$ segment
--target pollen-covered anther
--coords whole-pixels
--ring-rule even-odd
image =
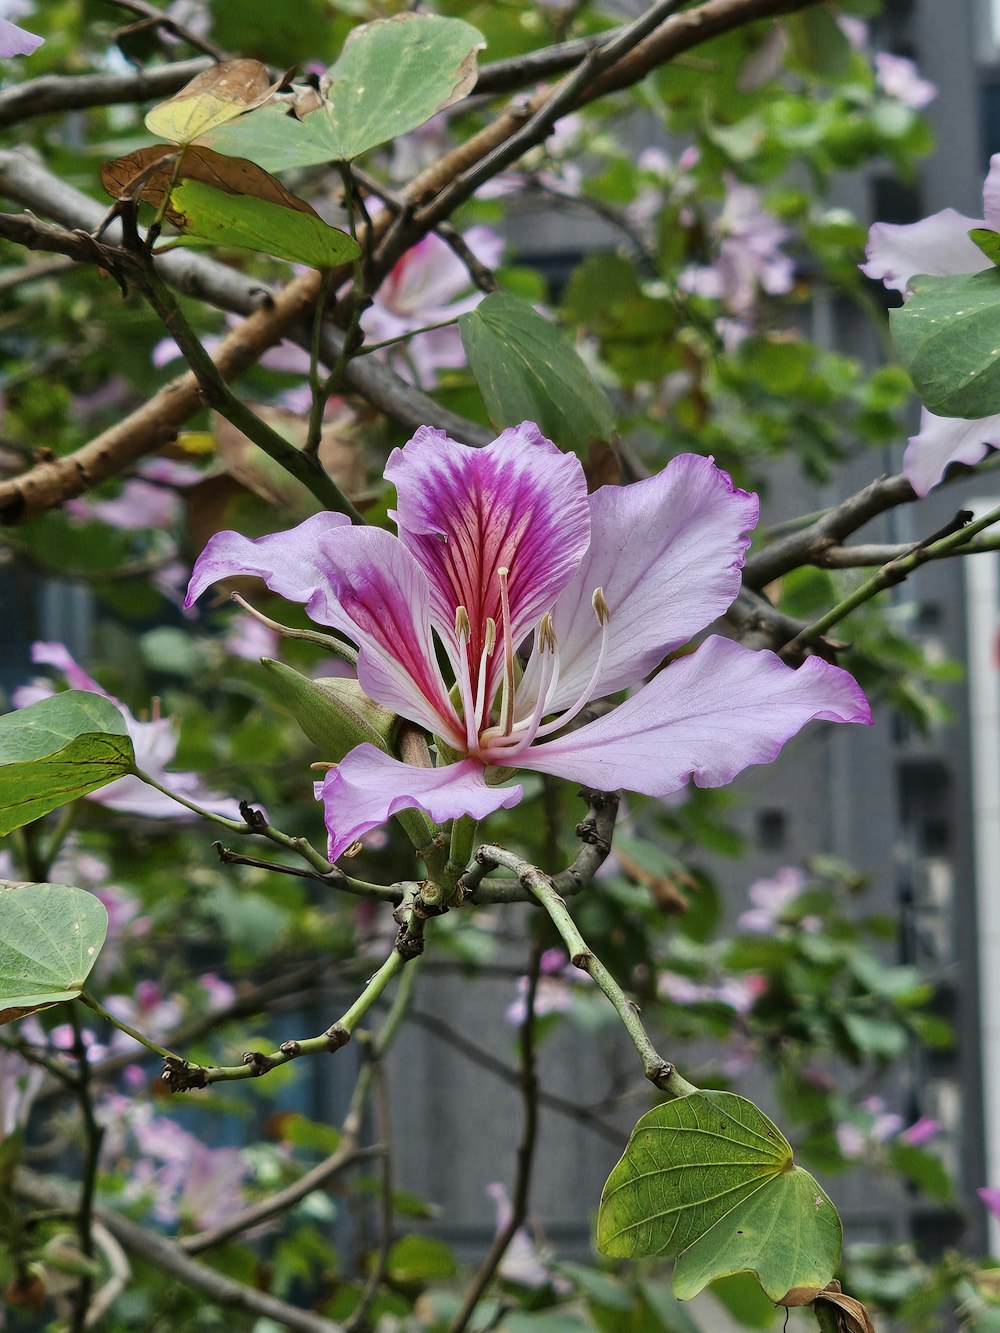
[[[487,657],[491,657],[495,649],[497,640],[497,630],[496,621],[491,617],[487,617],[485,624],[485,633],[484,652]]]
[[[597,587],[592,594],[592,606],[602,627],[610,621],[611,615],[611,610],[605,598],[602,587]]]
[[[538,648],[541,653],[554,653],[557,648],[557,640],[552,617],[550,613],[545,613],[539,623],[537,635]]]
[[[471,637],[471,622],[466,607],[461,604],[457,606],[455,614],[455,633],[457,638],[461,641],[467,642]]]

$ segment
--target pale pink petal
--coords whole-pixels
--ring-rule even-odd
[[[605,662],[591,697],[612,693],[646,676],[664,656],[726,611],[739,591],[745,552],[758,515],[757,497],[735,488],[729,476],[708,458],[688,454],[672,460],[660,474],[625,487],[605,486],[590,497],[591,543],[569,586],[560,596],[552,613],[560,657],[559,686],[548,704],[552,712],[577,699],[589,683],[600,643],[600,626],[591,601],[595,588],[602,588],[611,613]],[[538,658],[532,657],[522,687],[525,698],[533,699],[537,685]]]
[[[360,836],[387,821],[395,812],[416,807],[422,810],[437,824],[466,814],[479,820],[501,808],[512,808],[523,795],[521,786],[501,787],[486,785],[483,765],[472,758],[436,769],[407,765],[366,743],[353,750],[316,788],[316,796],[323,801],[329,838],[329,860],[334,861]]]
[[[605,716],[560,739],[530,748],[516,757],[518,767],[545,772],[603,790],[623,788],[652,796],[663,796],[684,786],[690,780],[702,788],[725,785],[747,766],[774,761],[785,742],[811,720],[871,723],[871,714],[860,688],[848,673],[814,656],[794,671],[770,651],[754,651],[721,637],[711,637],[694,653],[670,665],[641,690]]]
[[[312,619],[322,624],[333,624],[329,605],[328,562],[324,550],[324,540],[333,532],[351,523],[346,515],[324,512],[310,517],[293,529],[252,539],[233,531],[221,531],[212,537],[195,563],[184,605],[189,608],[207,588],[218,581],[236,576],[255,575],[261,577],[272,591],[290,600],[304,603]]]
[[[942,480],[948,466],[953,463],[975,464],[986,454],[988,447],[1000,447],[1000,415],[974,420],[940,417],[922,409],[919,434],[910,437],[904,454],[903,471],[918,495],[923,496]]]
[[[984,227],[984,221],[967,217],[949,208],[914,224],[904,225],[875,223],[870,230],[866,250],[868,262],[859,266],[868,277],[883,282],[887,289],[905,292],[912,277],[921,274],[947,276],[976,273],[990,267],[990,262],[968,237],[969,229]]]
[[[505,431],[485,448],[473,449],[449,439],[442,431],[423,426],[405,447],[391,453],[384,474],[397,488],[397,519],[401,539],[427,573],[432,589],[431,611],[442,639],[454,649],[456,607],[465,606],[471,622],[470,660],[478,663],[485,643],[487,617],[502,626],[498,568],[507,567],[512,641],[520,643],[569,582],[590,541],[589,507],[583,470],[575,456],[561,452],[530,422]],[[498,670],[502,652],[492,659]]]
[[[76,663],[63,643],[37,641],[32,644],[31,657],[33,664],[52,667],[62,673],[70,688],[98,694],[106,698],[112,697]]]
[[[8,57],[20,55],[28,55],[41,45],[44,39],[23,29],[6,19],[0,18],[0,57]]]

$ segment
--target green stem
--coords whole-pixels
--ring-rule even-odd
[[[319,292],[314,314],[310,345],[309,381],[311,393],[310,411],[306,438],[302,451],[308,456],[316,457],[322,438],[322,425],[324,413],[329,394],[330,379],[322,380],[319,371],[322,335],[326,306],[332,283],[333,270],[325,270],[322,274]]]
[[[996,507],[981,518],[965,525],[938,540],[930,539],[916,545],[910,552],[887,563],[821,618],[804,629],[783,648],[783,655],[791,655],[821,639],[830,629],[849,614],[886,588],[902,582],[910,573],[926,562],[952,554],[986,528],[1000,521],[1000,507]]]
[[[143,782],[151,786],[178,804],[208,820],[220,825],[231,832],[244,834],[249,831],[245,822],[230,819],[212,812],[171,791],[157,780],[137,767],[132,770],[133,774]]]
[[[153,270],[147,266],[137,265],[134,274],[138,284],[168,331],[178,344],[197,378],[208,403],[269,456],[304,485],[326,509],[346,514],[355,523],[364,523],[363,517],[314,457],[294,447],[249,409],[230,389],[187,320],[174,296]]]
[[[143,1034],[109,1012],[92,996],[85,992],[81,992],[79,996],[80,1001],[97,1014],[101,1018],[139,1043],[147,1049],[164,1059],[175,1060],[179,1058],[173,1052],[159,1045]]]
[[[458,324],[458,316],[453,318],[424,326],[395,336],[376,343],[365,343],[357,353],[358,356],[367,355],[376,351],[399,344],[424,333],[452,326]]]
[[[444,875],[445,884],[450,895],[472,859],[478,826],[478,821],[468,816],[461,816],[452,821],[449,856],[445,866]]]
[[[283,637],[305,641],[318,645],[334,656],[356,668],[358,657],[357,650],[345,642],[320,632],[306,629],[295,629],[284,625],[265,615],[254,607],[239,594],[234,592],[230,594],[231,599],[257,620]]]
[[[555,890],[548,875],[504,849],[494,845],[483,845],[476,852],[477,860],[505,866],[516,873],[521,884],[528,889],[545,909],[560,935],[575,966],[587,972],[604,993],[617,1012],[642,1062],[645,1076],[661,1090],[673,1097],[686,1096],[699,1090],[684,1078],[655,1049],[639,1018],[638,1010],[609,971],[588,946],[571,915],[565,901]]]

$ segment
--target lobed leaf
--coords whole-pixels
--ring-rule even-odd
[[[246,155],[271,171],[353,159],[375,147],[419,127],[439,111],[466,96],[476,81],[476,53],[485,45],[478,30],[462,20],[426,14],[406,13],[355,27],[328,75],[329,84],[322,104],[299,120],[277,105],[264,106],[210,132],[211,144],[222,151]]]
[[[742,1271],[754,1272],[768,1297],[778,1304],[793,1289],[822,1289],[830,1280],[839,1259],[842,1232],[839,1216],[826,1194],[808,1173],[794,1165],[790,1145],[774,1124],[750,1101],[726,1092],[700,1092],[660,1105],[640,1119],[602,1194],[596,1239],[602,1254],[624,1258],[656,1255],[676,1259],[672,1288],[680,1299],[690,1299],[713,1280]]]
[[[97,897],[79,888],[59,884],[35,883],[0,888],[0,1024],[78,997],[105,941],[108,923],[107,910]]]
[[[276,90],[278,83],[272,83],[265,66],[255,59],[235,59],[221,62],[200,73],[171,98],[153,108],[145,118],[145,127],[153,134],[180,144],[190,144],[207,132],[235,118],[259,104]]]
[[[70,690],[0,717],[0,836],[7,833],[134,770],[134,751],[123,716],[109,699],[91,692]]]

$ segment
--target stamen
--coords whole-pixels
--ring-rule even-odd
[[[470,750],[474,748],[477,740],[477,717],[474,704],[468,657],[468,646],[471,636],[471,622],[466,608],[461,604],[456,608],[455,619],[455,633],[458,640],[458,660],[457,681],[463,708],[467,745]]]
[[[475,705],[477,732],[483,720],[489,659],[495,650],[497,635],[496,621],[491,617],[486,619],[485,642],[479,665]]]
[[[514,706],[514,648],[511,631],[508,586],[509,567],[501,566],[497,571],[500,588],[501,606],[501,626],[504,654],[500,719],[500,730],[503,736],[509,736],[512,730]]]
[[[601,641],[598,656],[589,681],[576,702],[556,718],[538,728],[533,739],[548,735],[564,726],[576,717],[591,699],[598,685],[606,656],[608,637],[607,627],[612,614],[603,594],[603,589],[597,588],[592,595],[592,604],[601,628]]]
[[[539,654],[541,662],[535,704],[531,715],[516,724],[513,735],[495,737],[491,743],[495,748],[509,746],[505,751],[505,763],[508,755],[513,756],[525,749],[533,740],[546,710],[546,703],[552,687],[553,679],[558,670],[558,645],[551,614],[545,613],[536,630],[536,650]]]

